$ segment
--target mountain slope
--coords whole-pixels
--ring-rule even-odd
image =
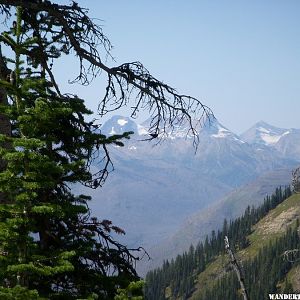
[[[106,134],[120,134],[126,131],[132,131],[136,132],[132,139],[126,143],[126,147],[112,149],[111,153],[115,168],[99,195],[97,191],[92,195],[95,200],[92,205],[94,213],[110,217],[112,221],[125,229],[128,233],[124,239],[131,246],[137,246],[141,245],[148,248],[155,245],[175,232],[188,216],[211,205],[224,195],[258,177],[260,173],[283,167],[291,164],[291,160],[284,159],[276,152],[272,152],[267,149],[263,151],[255,151],[252,146],[244,142],[236,135],[215,120],[204,126],[199,135],[200,143],[196,154],[190,140],[184,138],[183,133],[184,129],[178,128],[156,146],[151,143],[138,141],[145,138],[147,130],[143,125],[137,125],[132,119],[119,116],[115,116],[104,124],[100,131]]]
[[[126,131],[136,132],[129,141],[125,141],[125,147],[114,147],[109,149],[115,168],[115,172],[111,173],[104,187],[99,191],[87,191],[94,198],[90,205],[96,215],[100,218],[108,218],[125,230],[127,234],[121,238],[124,243],[131,247],[143,246],[152,253],[152,247],[173,236],[175,232],[181,232],[183,237],[166,249],[162,249],[162,253],[167,254],[172,250],[172,255],[183,250],[183,241],[188,241],[184,245],[189,245],[190,239],[195,237],[191,229],[201,226],[201,216],[199,226],[196,219],[190,215],[203,215],[206,220],[203,224],[209,228],[218,220],[223,220],[224,214],[232,212],[245,204],[236,197],[235,204],[229,200],[217,209],[218,214],[211,214],[208,209],[221,200],[228,194],[254,181],[265,174],[285,168],[289,170],[295,167],[298,163],[294,158],[277,150],[273,146],[250,144],[215,120],[206,124],[199,133],[199,146],[196,154],[192,144],[192,140],[184,135],[185,128],[179,127],[165,136],[157,146],[154,142],[140,142],[149,138],[146,123],[140,125],[135,123],[132,119],[120,116],[114,116],[101,127],[101,132],[108,135],[120,134]],[[289,181],[290,173],[284,178],[278,179],[274,184],[281,185]],[[193,220],[192,224],[186,232],[179,228],[188,228],[184,220]],[[254,203],[258,197],[248,198],[250,204]],[[161,254],[160,259],[166,257]],[[95,171],[99,168],[95,165]],[[81,189],[79,192],[86,192]]]
[[[235,256],[239,258],[240,265],[246,264],[246,261],[257,259],[258,255],[270,255],[266,250],[269,245],[278,243],[279,239],[284,237],[287,232],[293,228],[297,231],[299,230],[300,207],[300,195],[293,195],[268,213],[268,214],[253,227],[253,232],[248,236],[249,242],[249,246],[237,252]],[[215,280],[211,281],[211,278],[216,278],[221,279],[219,275],[224,269],[222,265],[222,259],[228,260],[226,253],[225,255],[216,258],[203,273],[198,275],[196,289],[193,294],[189,299],[195,300],[206,299],[205,293],[203,289],[206,280],[209,280],[210,290],[215,289],[217,285],[217,281]],[[277,282],[278,286],[278,290],[275,290],[274,286],[259,296],[252,297],[252,299],[265,299],[269,292],[270,293],[283,292],[285,285],[284,280],[287,275],[285,275]],[[281,253],[277,253],[270,258],[273,260],[278,259],[284,261],[285,258],[281,255],[287,250],[291,250],[294,248],[285,247]],[[263,267],[268,270],[269,278],[256,278],[257,282],[264,280],[273,280],[271,271],[267,265]],[[287,271],[293,272],[292,268],[298,268],[297,264],[293,265],[288,262]],[[244,269],[246,279],[247,278],[251,277],[251,274],[246,274],[246,266]],[[291,290],[285,291],[291,293],[297,289],[295,285]],[[300,245],[299,237],[296,245]],[[250,283],[248,283],[248,289],[250,289]],[[224,277],[229,274],[223,273]],[[252,290],[253,295],[256,293]],[[255,285],[255,281],[251,283]],[[265,253],[262,252],[264,248]],[[230,274],[234,276],[236,274]],[[238,294],[236,291],[236,297]],[[217,296],[215,299],[219,299]]]
[[[147,159],[132,157],[125,159],[123,158],[115,164],[116,171],[113,172],[99,194],[98,191],[93,191],[93,202],[90,206],[95,214],[110,217],[114,223],[124,228],[127,233],[123,240],[131,247],[143,246],[148,248],[159,241],[164,239],[176,230],[185,217],[191,214],[196,210],[200,210],[207,206],[212,202],[216,201],[221,195],[230,191],[231,187],[217,180],[212,180],[190,168],[179,168],[170,161],[157,159],[148,157]],[[205,195],[205,197],[199,197],[199,195]]]
[[[230,222],[224,223],[222,231],[212,232],[210,238],[199,244],[170,262],[165,262],[161,269],[155,270],[147,274],[146,281],[146,295],[148,300],[157,299],[188,299],[199,300],[222,299],[231,300],[242,299],[239,293],[240,288],[235,274],[230,266],[228,255],[224,253],[224,235],[228,236],[232,248],[234,248],[239,262],[243,267],[246,286],[251,299],[267,299],[268,293],[291,292],[297,288],[295,284],[297,264],[292,264],[281,255],[287,250],[300,247],[299,227],[300,209],[300,195],[295,194],[286,199],[289,193],[283,194],[277,189],[275,194],[271,198],[267,198],[262,206],[256,209],[247,209],[242,217]]]
[[[275,149],[279,151],[281,153],[286,157],[293,157],[298,160],[300,160],[300,130],[298,129],[290,129],[289,131],[288,129],[288,134],[286,134],[280,138],[280,140],[274,145]]]
[[[291,174],[290,169],[280,169],[265,174],[222,197],[212,205],[189,216],[175,233],[159,244],[149,249],[148,251],[153,259],[151,261],[138,264],[141,274],[144,274],[147,270],[155,268],[161,265],[165,259],[169,259],[176,256],[177,254],[187,250],[190,244],[194,244],[200,240],[204,240],[205,236],[213,230],[217,230],[222,227],[224,219],[234,219],[243,213],[248,205],[260,205],[263,201],[265,196],[272,193],[276,187],[289,185]]]
[[[259,121],[261,122],[258,122],[244,133],[241,136],[242,139],[247,142],[251,144],[255,144],[272,145],[276,144],[283,136],[289,134],[288,130],[286,129],[279,128],[268,124],[263,121]]]
[[[293,157],[298,160],[300,159],[300,130],[292,128],[290,129],[279,128],[268,124],[262,121],[260,121],[253,126],[239,137],[250,144],[253,144],[257,146],[262,146],[271,148],[275,149],[285,157]]]

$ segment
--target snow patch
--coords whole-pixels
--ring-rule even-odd
[[[138,148],[135,146],[131,146],[127,148],[130,150],[136,150]]]
[[[219,130],[218,134],[213,134],[212,137],[219,138],[224,138],[228,136],[229,135],[223,132],[220,132]]]
[[[225,138],[229,137],[235,141],[239,142],[239,143],[243,144],[246,142],[242,140],[237,137],[231,132],[227,129],[223,127],[218,124],[218,132],[219,133],[210,135],[215,138]]]
[[[128,123],[128,121],[124,119],[120,119],[116,122],[121,126],[123,126]]]
[[[137,125],[138,127],[138,134],[141,135],[147,135],[150,133],[145,129],[146,128],[140,125]]]
[[[225,128],[218,125],[218,133],[216,134],[212,134],[212,137],[219,138],[224,138],[228,136],[229,134],[230,136],[230,131],[226,129]]]
[[[239,142],[243,144],[245,144],[245,141],[242,140],[237,138],[238,137],[233,137],[234,140]]]
[[[283,135],[273,135],[262,133],[260,135],[262,139],[265,143],[265,144],[269,145],[273,145],[277,143],[282,136]]]
[[[230,131],[225,128],[218,125],[218,128],[219,132],[228,132]]]
[[[116,130],[115,132],[114,127],[112,127],[111,132],[110,130],[109,134],[112,135],[116,134]]]
[[[277,143],[281,138],[282,137],[289,134],[290,132],[291,131],[288,131],[284,132],[284,133],[280,135],[272,134],[262,133],[260,134],[261,138],[265,143],[265,144],[269,145],[273,145]]]
[[[290,134],[290,131],[287,131],[283,133],[282,136]]]
[[[261,127],[260,127],[257,129],[261,132],[266,133],[270,133],[270,131],[265,128]]]

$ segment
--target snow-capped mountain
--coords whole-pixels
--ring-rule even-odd
[[[199,145],[196,154],[190,139],[186,137],[186,128],[178,126],[174,131],[167,134],[157,146],[155,141],[140,142],[148,138],[147,122],[139,125],[132,119],[120,116],[115,116],[106,122],[101,128],[101,132],[108,135],[131,131],[136,132],[130,140],[125,142],[125,147],[114,147],[110,149],[115,171],[111,173],[104,187],[99,191],[92,191],[93,201],[91,206],[99,218],[110,218],[115,224],[124,228],[127,233],[123,240],[129,245],[134,247],[142,245],[148,248],[173,234],[190,215],[207,208],[233,190],[246,184],[267,172],[282,168],[293,168],[296,164],[294,157],[290,157],[274,147],[267,144],[253,143],[248,139],[238,136],[214,119],[210,123],[206,122],[199,133]],[[273,128],[272,134],[282,135],[287,131]],[[271,132],[270,127],[261,124],[258,126]],[[280,138],[284,141],[288,134]]]
[[[114,116],[106,122],[105,122],[101,128],[101,132],[106,135],[122,134],[122,133],[131,131],[139,135],[144,135],[148,133],[145,128],[141,125],[136,124],[131,118],[118,115]]]
[[[242,139],[249,143],[254,144],[261,144],[269,146],[273,146],[277,144],[281,138],[290,133],[290,130],[281,128],[275,127],[266,123],[262,121],[260,121],[244,133],[241,136]]]
[[[300,158],[300,129],[295,129],[293,128],[289,129],[279,128],[268,124],[262,121],[260,121],[240,136],[243,140],[258,147],[263,145],[275,149],[285,157],[292,158],[299,160]]]
[[[298,129],[290,129],[286,131],[285,132],[279,140],[274,146],[276,149],[286,157],[292,157],[298,160],[300,160],[300,130]]]
[[[230,139],[244,143],[240,138],[220,123],[218,121],[216,118],[212,118],[207,122],[205,122],[200,132],[200,135],[204,135],[209,136],[213,138],[223,138]]]

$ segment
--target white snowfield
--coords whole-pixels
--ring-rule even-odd
[[[268,145],[274,145],[284,136],[290,133],[290,131],[286,131],[282,134],[277,134],[265,128],[261,127],[260,127],[257,129],[261,138],[267,146]]]
[[[128,123],[128,121],[124,119],[120,119],[116,122],[121,126],[123,126]]]
[[[229,137],[238,142],[243,144],[246,142],[242,140],[237,136],[227,129],[221,126],[219,125],[221,124],[217,124],[218,129],[218,133],[216,134],[212,134],[211,136],[215,138],[227,138]]]
[[[230,131],[223,127],[221,127],[218,123],[218,133],[216,134],[212,134],[212,137],[219,138],[224,138],[232,134]]]

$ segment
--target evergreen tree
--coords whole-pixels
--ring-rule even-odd
[[[82,298],[114,299],[119,288],[119,298],[124,299],[124,291],[140,290],[140,283],[129,283],[138,278],[134,266],[135,254],[112,238],[111,233],[124,234],[123,230],[114,225],[108,220],[99,220],[90,216],[88,204],[90,198],[84,195],[74,195],[69,187],[75,183],[81,183],[91,188],[102,186],[112,165],[108,149],[109,145],[123,146],[123,139],[129,138],[131,132],[107,137],[102,135],[96,123],[86,121],[91,112],[85,105],[83,100],[72,94],[63,94],[51,67],[60,56],[74,54],[78,58],[80,69],[75,81],[85,85],[102,71],[107,74],[108,81],[103,100],[98,107],[101,117],[110,109],[115,110],[127,104],[132,96],[136,95],[136,101],[133,105],[132,117],[141,109],[147,109],[151,112],[150,139],[156,138],[168,128],[172,129],[181,124],[187,124],[188,132],[194,133],[194,141],[197,145],[197,127],[200,123],[199,115],[211,115],[210,110],[195,98],[179,94],[171,87],[154,78],[140,62],[126,63],[116,67],[109,67],[103,64],[103,57],[110,55],[111,45],[101,28],[90,19],[87,11],[74,2],[69,5],[63,5],[44,0],[0,0],[0,12],[8,24],[16,6],[17,18],[11,29],[1,34],[1,44],[10,49],[4,58],[0,47],[0,258],[0,299],[73,299]],[[100,171],[93,175],[90,166],[97,157],[102,163]],[[104,50],[104,54],[99,52],[99,47]]]
[[[9,104],[0,106],[1,114],[7,116],[12,126],[11,135],[0,134],[0,155],[6,165],[0,174],[0,190],[6,198],[0,205],[0,283],[0,299],[38,299],[42,298],[59,299],[95,298],[112,299],[118,287],[126,287],[129,282],[138,278],[133,266],[134,255],[127,248],[114,240],[110,232],[123,233],[123,230],[113,225],[107,220],[100,221],[91,217],[87,202],[90,198],[84,195],[74,195],[70,189],[70,185],[77,182],[100,184],[93,177],[89,166],[96,152],[110,144],[123,145],[122,138],[129,138],[130,132],[110,137],[103,136],[93,123],[85,121],[86,116],[92,114],[84,105],[83,100],[75,96],[62,96],[53,88],[53,84],[46,78],[42,63],[37,57],[35,61],[28,60],[28,54],[38,42],[38,37],[28,37],[28,30],[22,24],[22,7],[17,8],[17,20],[10,32],[4,32],[0,40],[10,47],[15,57],[7,58],[7,62],[13,69],[14,80],[0,81],[0,87],[5,90],[10,100]]]

